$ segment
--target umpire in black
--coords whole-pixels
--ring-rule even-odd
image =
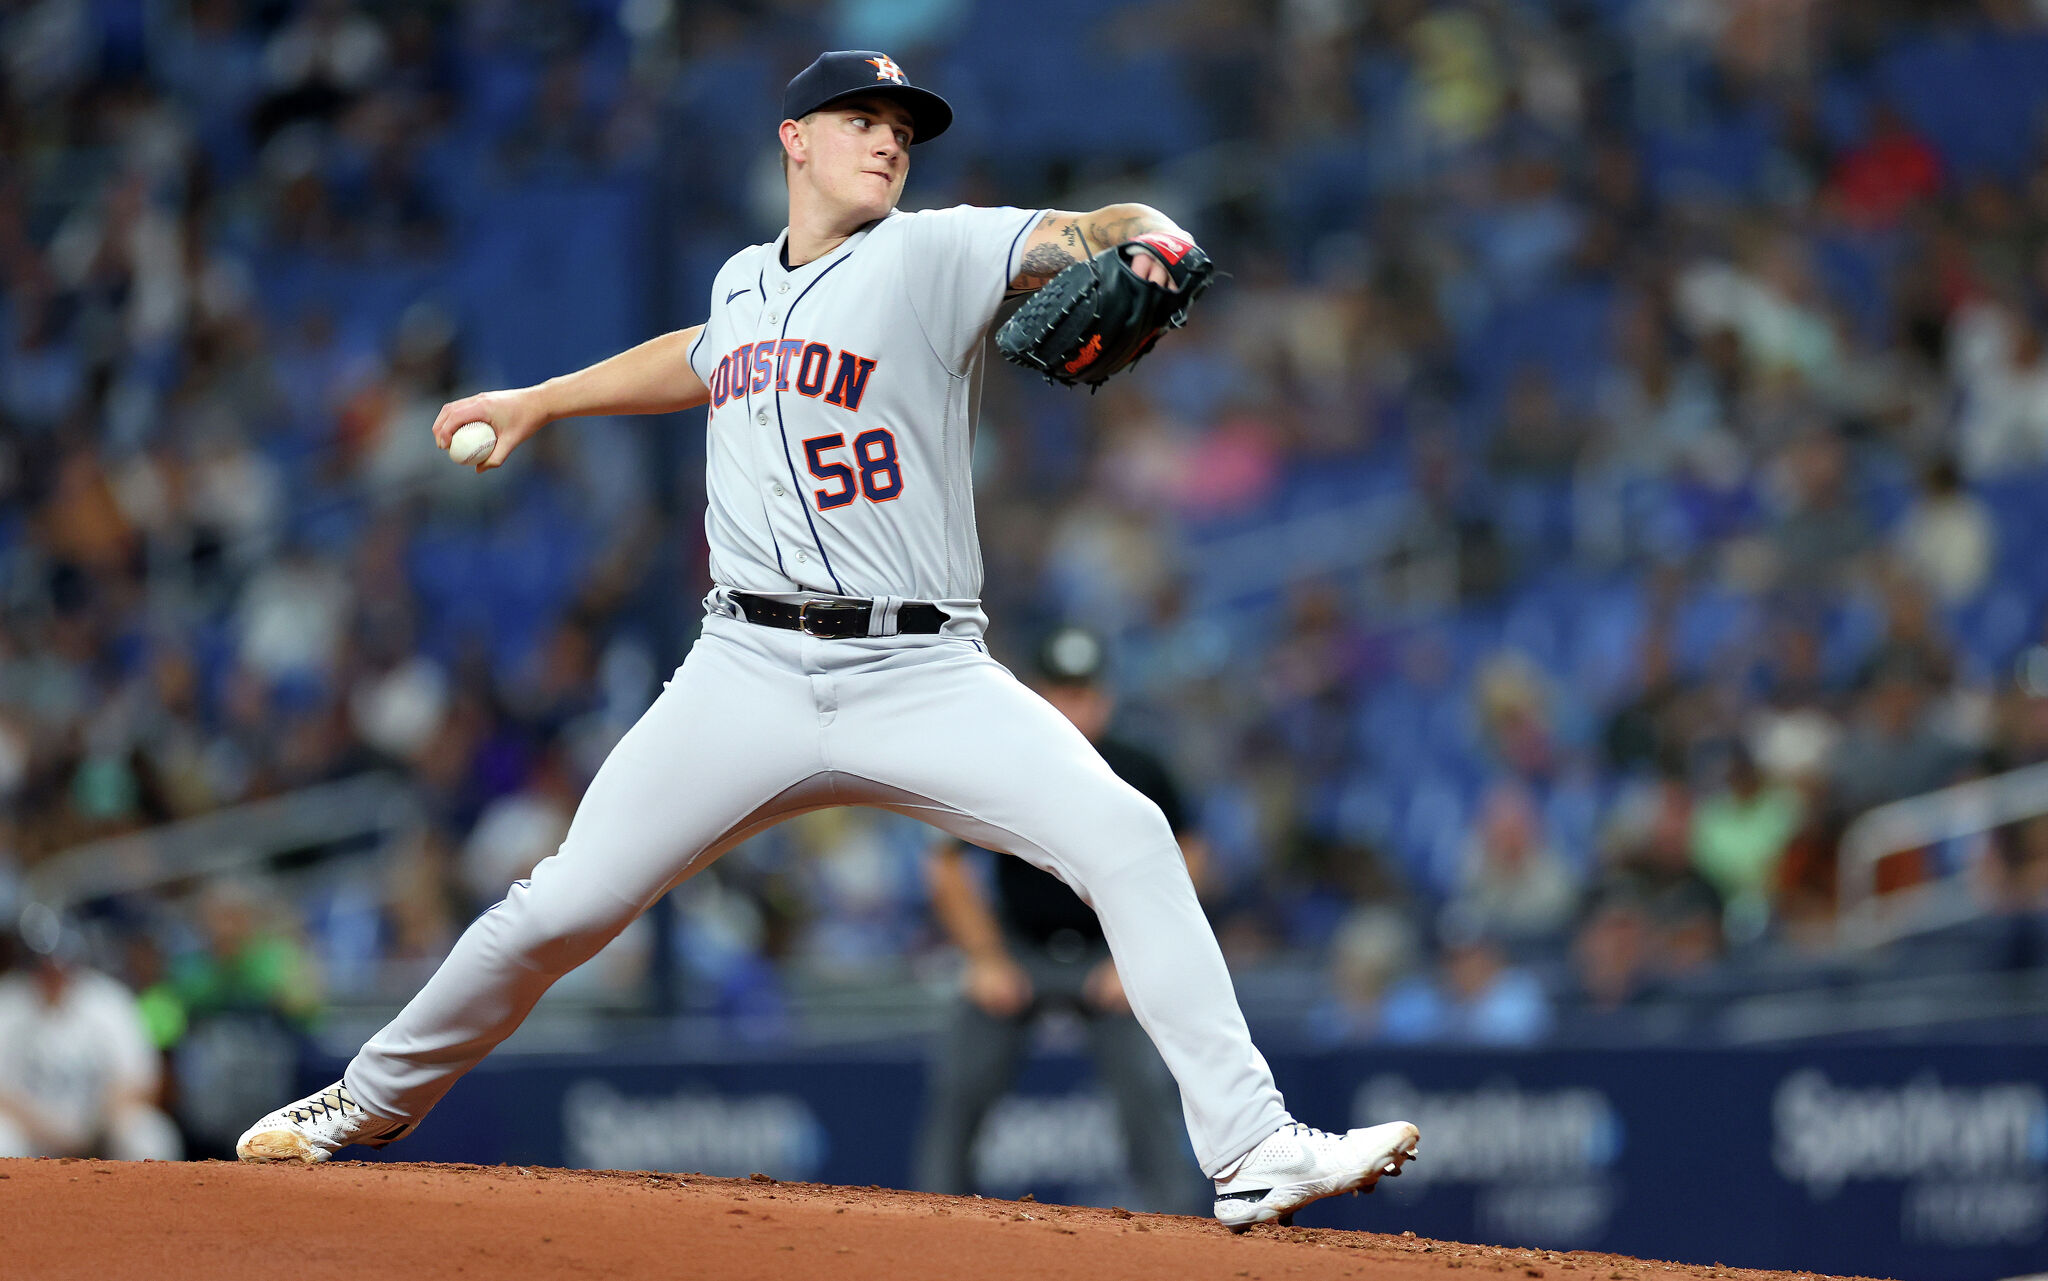
[[[1205,1214],[1210,1190],[1187,1151],[1178,1097],[1168,1070],[1131,1012],[1098,919],[1065,883],[1019,858],[997,856],[987,892],[965,858],[968,846],[946,837],[929,865],[933,908],[949,938],[967,957],[962,995],[929,1072],[928,1109],[917,1152],[916,1182],[924,1190],[960,1194],[972,1192],[971,1153],[988,1110],[1008,1091],[1028,1050],[1031,1030],[1041,1015],[1068,1010],[1084,1022],[1094,1063],[1118,1108],[1132,1178],[1146,1210]],[[1037,651],[1037,690],[1085,734],[1117,775],[1160,806],[1199,885],[1203,866],[1199,837],[1189,831],[1182,796],[1158,756],[1107,734],[1115,700],[1101,679],[1105,649],[1097,636],[1076,628],[1059,629]]]

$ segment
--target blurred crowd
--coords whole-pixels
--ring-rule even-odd
[[[1171,754],[1214,854],[1207,892],[1234,962],[1310,958],[1324,976],[1307,1031],[1324,1039],[1519,1043],[1704,982],[1748,955],[1832,944],[1843,828],[1871,806],[2048,757],[2042,502],[2048,456],[2048,6],[2023,0],[1196,0],[1050,8],[1087,50],[1019,50],[1011,8],[989,0],[384,4],[331,0],[12,0],[0,18],[0,899],[76,846],[382,768],[409,781],[423,817],[406,839],[310,878],[278,866],[84,905],[97,962],[128,985],[153,1044],[201,1066],[233,1057],[191,1036],[222,1010],[306,1028],[324,1001],[402,998],[469,919],[559,842],[583,785],[689,642],[702,590],[701,418],[559,425],[487,480],[446,465],[426,427],[455,393],[535,380],[701,315],[712,269],[779,226],[772,115],[782,81],[822,47],[883,47],[960,107],[962,127],[912,166],[911,204],[1153,202],[1188,224],[1230,274],[1182,334],[1093,399],[992,370],[976,460],[996,652],[1015,657],[1062,621],[1105,636],[1129,734]],[[931,974],[944,953],[925,909],[924,836],[882,815],[812,815],[751,842],[574,980],[585,995],[630,1005],[664,966],[693,1005],[773,1037],[802,985]],[[2048,908],[2048,830],[2039,822],[1883,863],[1883,887],[1960,877],[1997,920]]]

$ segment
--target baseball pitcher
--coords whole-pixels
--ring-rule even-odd
[[[779,133],[788,179],[788,228],[771,242],[740,250],[716,274],[706,320],[539,386],[476,395],[444,406],[432,429],[443,448],[463,425],[489,423],[496,443],[477,469],[491,470],[548,423],[574,416],[709,410],[706,520],[713,583],[701,640],[596,775],[559,850],[472,924],[422,991],[357,1053],[340,1082],[259,1120],[237,1146],[244,1160],[316,1162],[348,1144],[384,1145],[411,1131],[457,1079],[513,1031],[554,981],[595,953],[657,899],[738,842],[793,815],[838,804],[877,806],[921,819],[963,840],[1017,856],[1065,881],[1096,912],[1131,1009],[1176,1078],[1195,1156],[1216,1187],[1215,1215],[1234,1229],[1284,1218],[1317,1198],[1368,1188],[1416,1155],[1417,1128],[1400,1120],[1342,1134],[1317,1131],[1291,1118],[1240,1013],[1227,970],[1162,811],[1112,772],[1078,729],[986,654],[969,464],[987,337],[1005,299],[1033,293],[996,335],[1005,356],[1059,382],[1100,384],[1181,322],[1213,270],[1190,236],[1159,212],[1132,203],[1083,212],[968,207],[900,213],[910,149],[947,129],[953,111],[882,52],[825,53],[787,84]]]

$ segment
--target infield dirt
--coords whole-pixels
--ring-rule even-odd
[[[1818,1276],[1633,1260],[1611,1255],[1466,1245],[1411,1237],[1325,1229],[1264,1227],[1238,1236],[1205,1219],[902,1192],[688,1175],[341,1161],[318,1167],[245,1166],[227,1163],[120,1163],[80,1160],[0,1160],[0,1275],[12,1281],[236,1280],[285,1276],[298,1280],[374,1276],[390,1281],[616,1277],[865,1281],[921,1281],[926,1278],[1026,1281],[1079,1277],[1095,1281],[1295,1281],[1544,1278],[1550,1281],[1758,1281]]]

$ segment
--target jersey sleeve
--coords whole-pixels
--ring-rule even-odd
[[[755,284],[762,254],[767,247],[756,245],[740,250],[725,262],[714,275],[701,331],[686,355],[688,363],[706,387],[710,386],[724,347],[726,308],[720,300],[739,284]]]
[[[1017,271],[1027,233],[1044,211],[1004,207],[961,206],[906,215],[903,241],[905,277],[913,311],[934,352],[951,371],[962,372],[982,340]]]
[[[702,328],[687,354],[688,364],[706,386],[710,386],[718,359],[718,347],[711,334],[721,315],[717,302],[721,285],[729,273],[729,264],[715,275]]]
[[[693,371],[708,388],[711,384],[713,371],[713,362],[710,354],[711,350],[709,342],[713,321],[708,315],[698,335],[693,342],[687,356],[688,362]]]

